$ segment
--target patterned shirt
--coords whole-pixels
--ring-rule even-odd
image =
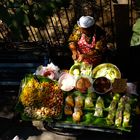
[[[78,47],[79,45],[78,51],[79,49],[80,53],[85,54],[90,52],[95,46],[96,45],[95,40],[95,36],[92,37],[92,42],[90,43],[89,44],[86,40],[86,35],[84,34],[83,33],[79,41],[78,42]]]
[[[72,43],[70,42],[78,44],[77,47],[78,45],[77,49],[80,53],[81,54],[85,54],[89,53],[94,50],[95,54],[94,52],[94,55],[83,59],[83,60],[81,61],[86,62],[93,65],[94,63],[96,66],[97,61],[100,61],[101,59],[102,48],[98,48],[96,47],[96,43],[100,41],[101,40],[101,36],[105,36],[105,32],[98,26],[94,29],[96,29],[94,36],[89,37],[81,32],[80,30],[80,26],[79,28],[76,24],[75,26],[72,33],[69,38],[69,43]],[[89,41],[90,40],[92,41]]]

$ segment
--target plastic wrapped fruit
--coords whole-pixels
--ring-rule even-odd
[[[88,95],[85,99],[85,108],[87,108],[94,107],[93,100],[93,98],[89,96]]]
[[[70,95],[68,95],[65,99],[66,104],[67,104],[72,107],[74,107],[74,100],[72,96]]]
[[[83,97],[79,95],[80,96],[75,97],[75,107],[83,107],[84,103],[84,98]]]
[[[74,107],[74,112],[80,112],[81,117],[83,114],[82,108],[80,107]]]
[[[81,113],[79,112],[74,112],[72,115],[73,121],[78,122],[80,122],[81,118]]]
[[[64,108],[64,111],[65,115],[72,115],[73,114],[72,107],[66,104]]]

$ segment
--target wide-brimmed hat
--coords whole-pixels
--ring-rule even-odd
[[[89,16],[84,16],[80,17],[80,18],[77,22],[78,26],[84,28],[88,28],[94,25],[95,23],[95,19],[93,17]]]

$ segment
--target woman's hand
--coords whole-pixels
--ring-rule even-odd
[[[73,60],[76,60],[77,58],[78,57],[76,52],[73,52],[72,57]]]
[[[85,55],[86,57],[90,57],[96,55],[97,53],[97,51],[96,50],[92,50],[86,54]]]
[[[84,54],[80,54],[79,52],[78,57],[79,55],[78,60],[80,63],[83,59],[87,58],[90,58],[97,55],[97,54],[96,50],[94,50],[90,51],[91,52]]]
[[[72,43],[69,43],[69,47],[72,53],[72,59],[75,60],[76,60],[78,56],[77,57],[77,53],[76,44],[74,42],[70,42]]]
[[[85,55],[83,54],[79,54],[78,61],[81,62],[85,57]]]

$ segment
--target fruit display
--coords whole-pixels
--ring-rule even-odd
[[[41,67],[37,68],[37,74],[29,74],[23,79],[21,83],[20,92],[17,105],[16,106],[16,110],[21,113],[22,119],[27,120],[42,120],[46,122],[50,121],[54,123],[52,127],[80,129],[92,130],[103,129],[107,129],[119,131],[131,132],[133,125],[133,121],[135,117],[135,112],[138,100],[137,95],[132,94],[127,91],[127,84],[124,83],[127,81],[121,81],[121,75],[119,69],[114,65],[110,63],[98,65],[100,69],[98,69],[98,66],[94,68],[91,66],[84,65],[83,63],[76,63],[68,70],[60,70],[52,64],[47,67]],[[123,84],[123,88],[119,85],[122,89],[118,91],[116,86],[120,80]],[[52,72],[56,75],[52,77]],[[114,91],[112,85],[114,85],[115,89]],[[47,71],[47,75],[45,74]]]
[[[70,128],[84,129],[91,130],[98,128],[106,129],[107,128],[112,130],[118,130],[127,132],[131,132],[131,131],[133,124],[134,114],[137,101],[136,97],[132,95],[124,93],[113,93],[111,92],[106,95],[102,95],[89,91],[85,94],[84,94],[79,91],[73,91],[75,92],[68,93],[65,95],[64,108],[63,106],[64,112],[62,118],[56,122],[56,126]]]

